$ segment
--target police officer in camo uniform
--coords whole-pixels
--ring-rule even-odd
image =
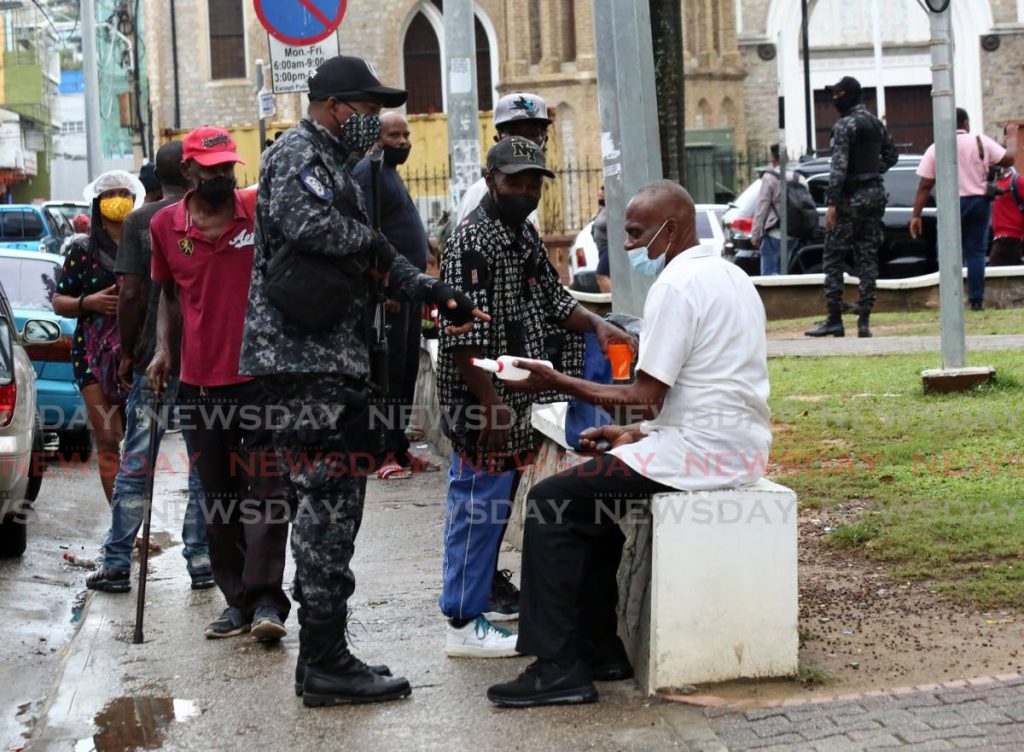
[[[877,253],[882,240],[882,221],[887,199],[882,176],[898,159],[897,149],[883,123],[864,108],[860,82],[848,76],[826,89],[833,95],[833,103],[842,115],[833,128],[831,140],[831,174],[827,197],[827,231],[823,261],[828,319],[804,333],[809,337],[844,336],[842,317],[844,260],[851,254],[859,280],[858,337],[870,337],[869,318],[876,296],[876,283],[878,274]]]
[[[275,448],[287,467],[298,505],[291,539],[296,568],[293,597],[299,605],[300,649],[296,670],[296,692],[311,706],[398,699],[412,692],[406,679],[392,676],[386,666],[366,666],[349,652],[346,641],[347,601],[356,586],[349,566],[362,515],[368,466],[355,467],[356,458],[371,448],[360,399],[365,399],[369,366],[366,337],[366,275],[369,257],[376,256],[390,275],[388,296],[394,299],[426,299],[439,304],[457,331],[470,331],[474,316],[485,319],[465,295],[421,273],[396,252],[383,236],[369,227],[363,198],[346,164],[353,154],[363,155],[380,137],[379,112],[382,106],[398,107],[406,101],[406,92],[382,86],[369,65],[360,58],[341,56],[326,61],[309,80],[309,114],[265,152],[262,165],[255,222],[255,256],[241,357],[241,371],[260,378],[268,390],[289,413],[288,420],[275,421]],[[330,301],[338,320],[325,329],[311,330],[294,311],[304,300],[283,301],[276,294],[275,262],[291,256],[308,265],[329,263],[351,275],[351,295]],[[314,300],[324,284],[313,278],[306,289]]]

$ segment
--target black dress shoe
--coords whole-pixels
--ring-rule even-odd
[[[215,583],[212,571],[205,571],[190,573],[191,585],[191,590],[201,590],[213,588]]]
[[[522,708],[561,704],[579,704],[592,703],[598,701],[598,692],[591,679],[590,672],[584,661],[577,661],[571,668],[564,668],[552,662],[539,659],[532,664],[514,681],[490,687],[487,692],[488,700],[501,707]]]
[[[634,672],[626,651],[621,639],[616,636],[613,640],[609,640],[596,646],[591,644],[581,647],[581,652],[590,670],[591,678],[595,681],[619,681],[633,678]]]
[[[113,570],[102,567],[89,576],[86,581],[87,589],[111,593],[125,593],[130,592],[131,588],[130,573],[126,571],[121,571]]]

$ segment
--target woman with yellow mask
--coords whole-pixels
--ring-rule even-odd
[[[145,189],[135,176],[123,170],[112,170],[101,175],[84,189],[84,197],[93,204],[90,234],[72,243],[66,255],[59,283],[52,301],[54,311],[61,316],[79,319],[72,340],[72,362],[75,378],[86,406],[88,419],[96,441],[101,482],[109,504],[120,459],[120,445],[124,432],[124,397],[117,379],[120,349],[116,318],[118,298],[118,289],[114,266],[124,220],[144,199]]]

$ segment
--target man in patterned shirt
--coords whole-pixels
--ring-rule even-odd
[[[473,358],[509,355],[550,360],[558,371],[580,375],[583,349],[581,333],[594,332],[605,350],[610,341],[627,338],[621,331],[577,304],[565,290],[528,215],[538,207],[544,177],[555,177],[546,167],[544,151],[536,144],[519,136],[501,140],[488,153],[486,179],[489,193],[471,215],[456,228],[445,249],[441,280],[466,293],[476,306],[492,318],[461,334],[441,333],[439,363],[439,391],[446,432],[453,444],[446,512],[441,609],[448,619],[446,653],[451,656],[507,657],[516,655],[514,634],[493,625],[486,615],[498,549],[522,467],[530,463],[535,446],[531,417],[531,404],[565,400],[554,392],[532,395],[507,391],[502,382],[470,364]]]

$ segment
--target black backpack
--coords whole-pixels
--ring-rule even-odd
[[[800,180],[799,176],[795,174],[787,180],[786,191],[787,213],[787,232],[790,238],[809,239],[814,238],[819,226],[819,218],[816,205],[806,184]],[[777,172],[773,171],[774,176],[779,177]]]

